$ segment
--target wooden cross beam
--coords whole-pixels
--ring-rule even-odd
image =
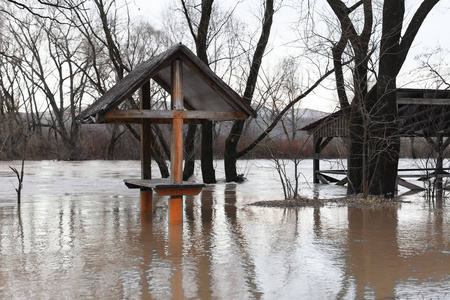
[[[187,111],[159,110],[142,109],[140,110],[114,110],[110,111],[106,114],[105,121],[106,122],[114,121],[114,123],[118,123],[122,120],[127,124],[129,120],[133,120],[148,119],[152,119],[152,121],[160,123],[170,123],[176,113],[182,115],[183,119],[198,120],[214,120],[218,121],[223,120],[237,119],[241,119],[246,118],[244,114],[240,112],[227,112],[205,111],[193,111],[185,110]]]

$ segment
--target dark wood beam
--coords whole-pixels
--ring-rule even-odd
[[[111,120],[130,119],[166,119],[171,120],[174,116],[174,111],[170,110],[112,110],[107,113],[105,117],[105,121]],[[182,119],[196,119],[219,120],[225,120],[242,119],[246,117],[243,113],[239,112],[227,112],[205,111],[188,111],[177,111],[177,115],[182,114]]]
[[[413,104],[432,105],[450,105],[450,99],[436,98],[398,98],[397,100],[397,104]]]
[[[109,118],[105,120],[100,124],[141,124],[143,120],[147,120],[145,119],[133,118]],[[151,123],[154,124],[171,124],[173,120],[164,118],[165,119],[151,119]],[[187,124],[201,124],[207,121],[208,120],[200,119],[184,119],[184,123]]]
[[[151,122],[150,118],[142,121],[141,126],[141,135],[140,133],[141,141],[141,179],[151,179],[151,145],[152,139]],[[150,83],[148,80],[140,89],[140,105],[141,109],[150,109],[151,98],[150,97]]]

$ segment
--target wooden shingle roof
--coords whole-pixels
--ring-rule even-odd
[[[177,44],[166,51],[146,61],[139,65],[91,105],[79,114],[77,120],[83,123],[104,123],[108,112],[115,109],[124,101],[137,91],[140,87],[151,79],[158,83],[160,86],[170,93],[172,87],[171,78],[171,62],[177,59],[182,60],[183,76],[183,86],[182,86],[185,109],[206,112],[211,112],[230,113],[222,116],[230,116],[228,119],[250,117],[248,116],[256,117],[256,112],[232,89],[222,80],[201,60],[185,46],[181,44]]]

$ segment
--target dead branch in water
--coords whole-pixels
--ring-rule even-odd
[[[21,169],[20,172],[15,168],[10,166],[8,167],[16,174],[18,181],[18,185],[17,189],[15,186],[16,193],[17,191],[17,197],[18,203],[20,206],[21,200],[21,193],[23,185],[24,171],[24,159],[22,159]]]

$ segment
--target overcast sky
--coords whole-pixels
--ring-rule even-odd
[[[410,82],[410,71],[417,66],[417,62],[413,59],[419,54],[425,52],[429,52],[438,47],[450,51],[450,40],[449,36],[450,20],[450,1],[446,0],[442,0],[436,6],[425,21],[420,30],[403,69],[403,76],[399,78],[399,86],[403,82]],[[288,6],[289,0],[283,0],[283,6],[277,12],[274,17],[274,26],[271,36],[271,41],[274,45],[282,43],[292,37],[291,26],[297,16],[295,11]],[[170,8],[174,0],[132,0],[136,6],[138,15],[147,20],[156,28],[161,29],[162,17],[162,12]],[[236,11],[238,17],[243,18],[247,21],[252,19],[257,22],[254,11],[258,14],[261,6],[262,0],[216,0],[216,2],[226,6],[232,6],[239,2]],[[336,105],[335,101],[336,97],[335,93],[331,92],[321,92],[323,105],[321,109],[327,111],[333,111]],[[406,6],[411,9],[406,13],[407,18],[411,16],[422,0],[406,0]],[[317,99],[311,99],[304,101],[306,106],[317,105]]]

